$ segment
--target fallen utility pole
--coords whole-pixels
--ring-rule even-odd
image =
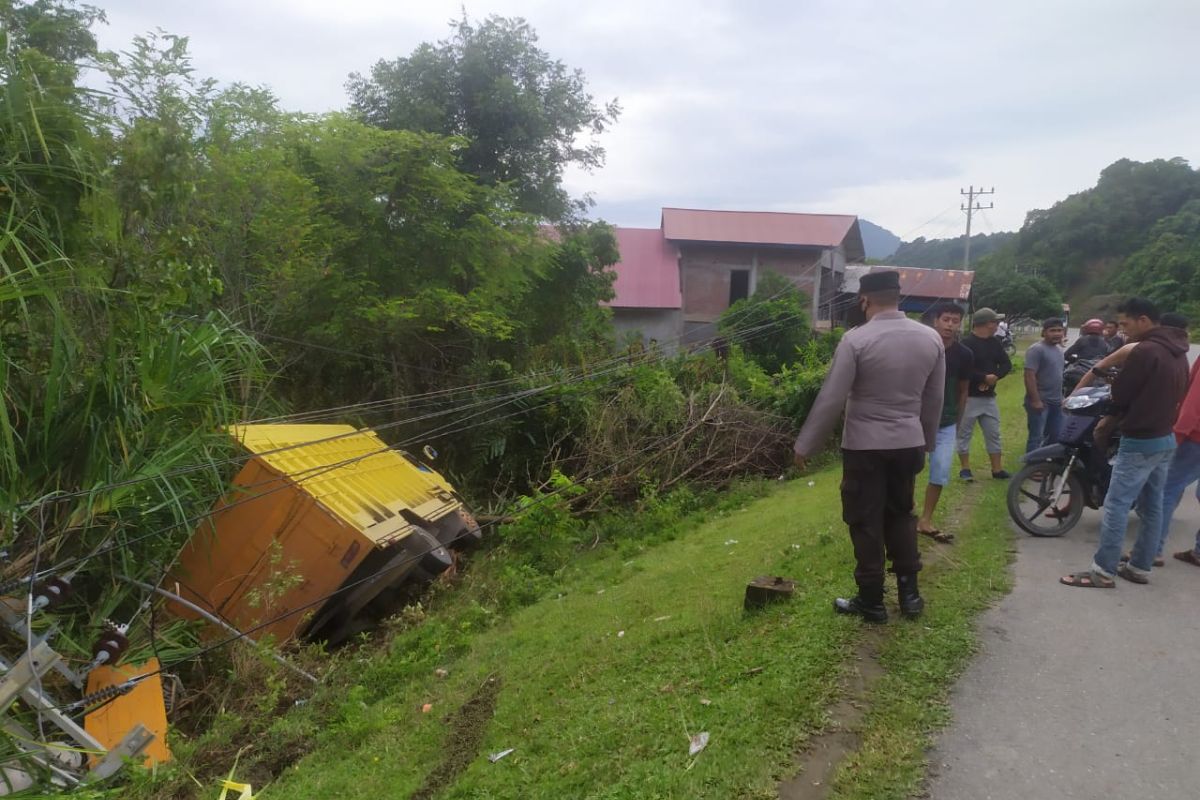
[[[0,772],[0,796],[35,787],[40,782],[38,772],[46,773],[52,786],[67,788],[106,779],[115,773],[130,759],[140,754],[154,738],[154,734],[142,724],[135,724],[114,748],[108,749],[64,712],[69,706],[62,704],[41,688],[41,678],[63,659],[43,638],[34,643],[12,664],[0,658],[0,730],[7,734],[28,764],[4,767]],[[20,699],[35,713],[54,725],[69,738],[70,742],[44,740],[14,720],[5,718]],[[93,757],[90,769],[84,758],[85,753]]]

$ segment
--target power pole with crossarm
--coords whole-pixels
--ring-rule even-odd
[[[967,203],[960,207],[967,215],[966,229],[964,247],[963,271],[967,271],[970,267],[970,253],[972,218],[974,212],[995,208],[991,201],[988,206],[984,207],[976,200],[979,196],[995,194],[994,187],[989,190],[975,189],[972,184],[966,191],[960,190],[960,195],[967,196]]]

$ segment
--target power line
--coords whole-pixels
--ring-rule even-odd
[[[333,470],[350,465],[390,450],[398,450],[406,445],[421,441],[428,441],[523,414],[557,402],[552,398],[525,409],[462,426],[466,420],[476,418],[503,405],[532,396],[540,389],[517,395],[503,403],[496,404],[463,418],[410,438],[394,445],[390,445],[331,464],[312,467],[289,476],[281,476],[254,484],[236,487],[243,491],[279,482],[279,486],[210,510],[136,537],[102,546],[86,556],[76,557],[60,563],[33,578],[70,569],[76,572],[91,559],[151,538],[163,535],[184,526],[193,525],[224,511],[303,482],[314,479]],[[791,320],[784,318],[744,329],[743,336],[733,338],[733,343],[744,343],[770,333],[772,328]],[[331,437],[303,442],[281,448],[250,454],[243,459],[228,459],[227,461],[243,460],[330,440],[343,438],[363,432],[355,431]],[[377,426],[363,430],[376,431],[390,426]],[[610,368],[609,373],[617,371]]]
[[[429,546],[356,581],[349,582],[318,598],[202,648],[196,652],[166,664],[160,664],[158,669],[138,676],[126,682],[131,686],[186,661],[190,661],[245,638],[277,623],[321,605],[339,595],[366,583],[377,580],[387,573],[402,568],[423,558],[435,549],[444,546],[439,543],[437,547]],[[666,453],[665,445],[686,435],[692,428],[686,425],[680,432],[660,437],[641,449],[627,455],[586,476],[581,480],[589,480],[598,472],[612,470],[638,456],[644,455],[653,450],[657,450],[639,466],[643,467]],[[480,525],[480,531],[499,524],[546,502],[572,487],[564,486],[546,493],[519,508],[513,514],[503,515]],[[585,491],[578,497],[585,497],[599,491],[604,487],[598,487]]]

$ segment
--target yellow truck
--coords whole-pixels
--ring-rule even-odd
[[[272,635],[277,643],[297,636],[337,644],[398,609],[412,592],[429,583],[454,563],[453,551],[466,549],[478,542],[482,531],[450,483],[433,468],[389,446],[374,433],[344,425],[252,424],[231,427],[230,434],[252,455],[235,478],[233,488],[185,545],[177,565],[162,586],[257,637]],[[177,612],[185,618],[194,614],[180,606]]]

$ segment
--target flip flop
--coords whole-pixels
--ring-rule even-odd
[[[1079,572],[1060,578],[1060,583],[1069,586],[1084,588],[1094,588],[1111,589],[1115,588],[1115,581],[1102,575],[1088,570]]]
[[[1200,567],[1200,557],[1192,550],[1188,550],[1173,554],[1173,557],[1178,560]]]

